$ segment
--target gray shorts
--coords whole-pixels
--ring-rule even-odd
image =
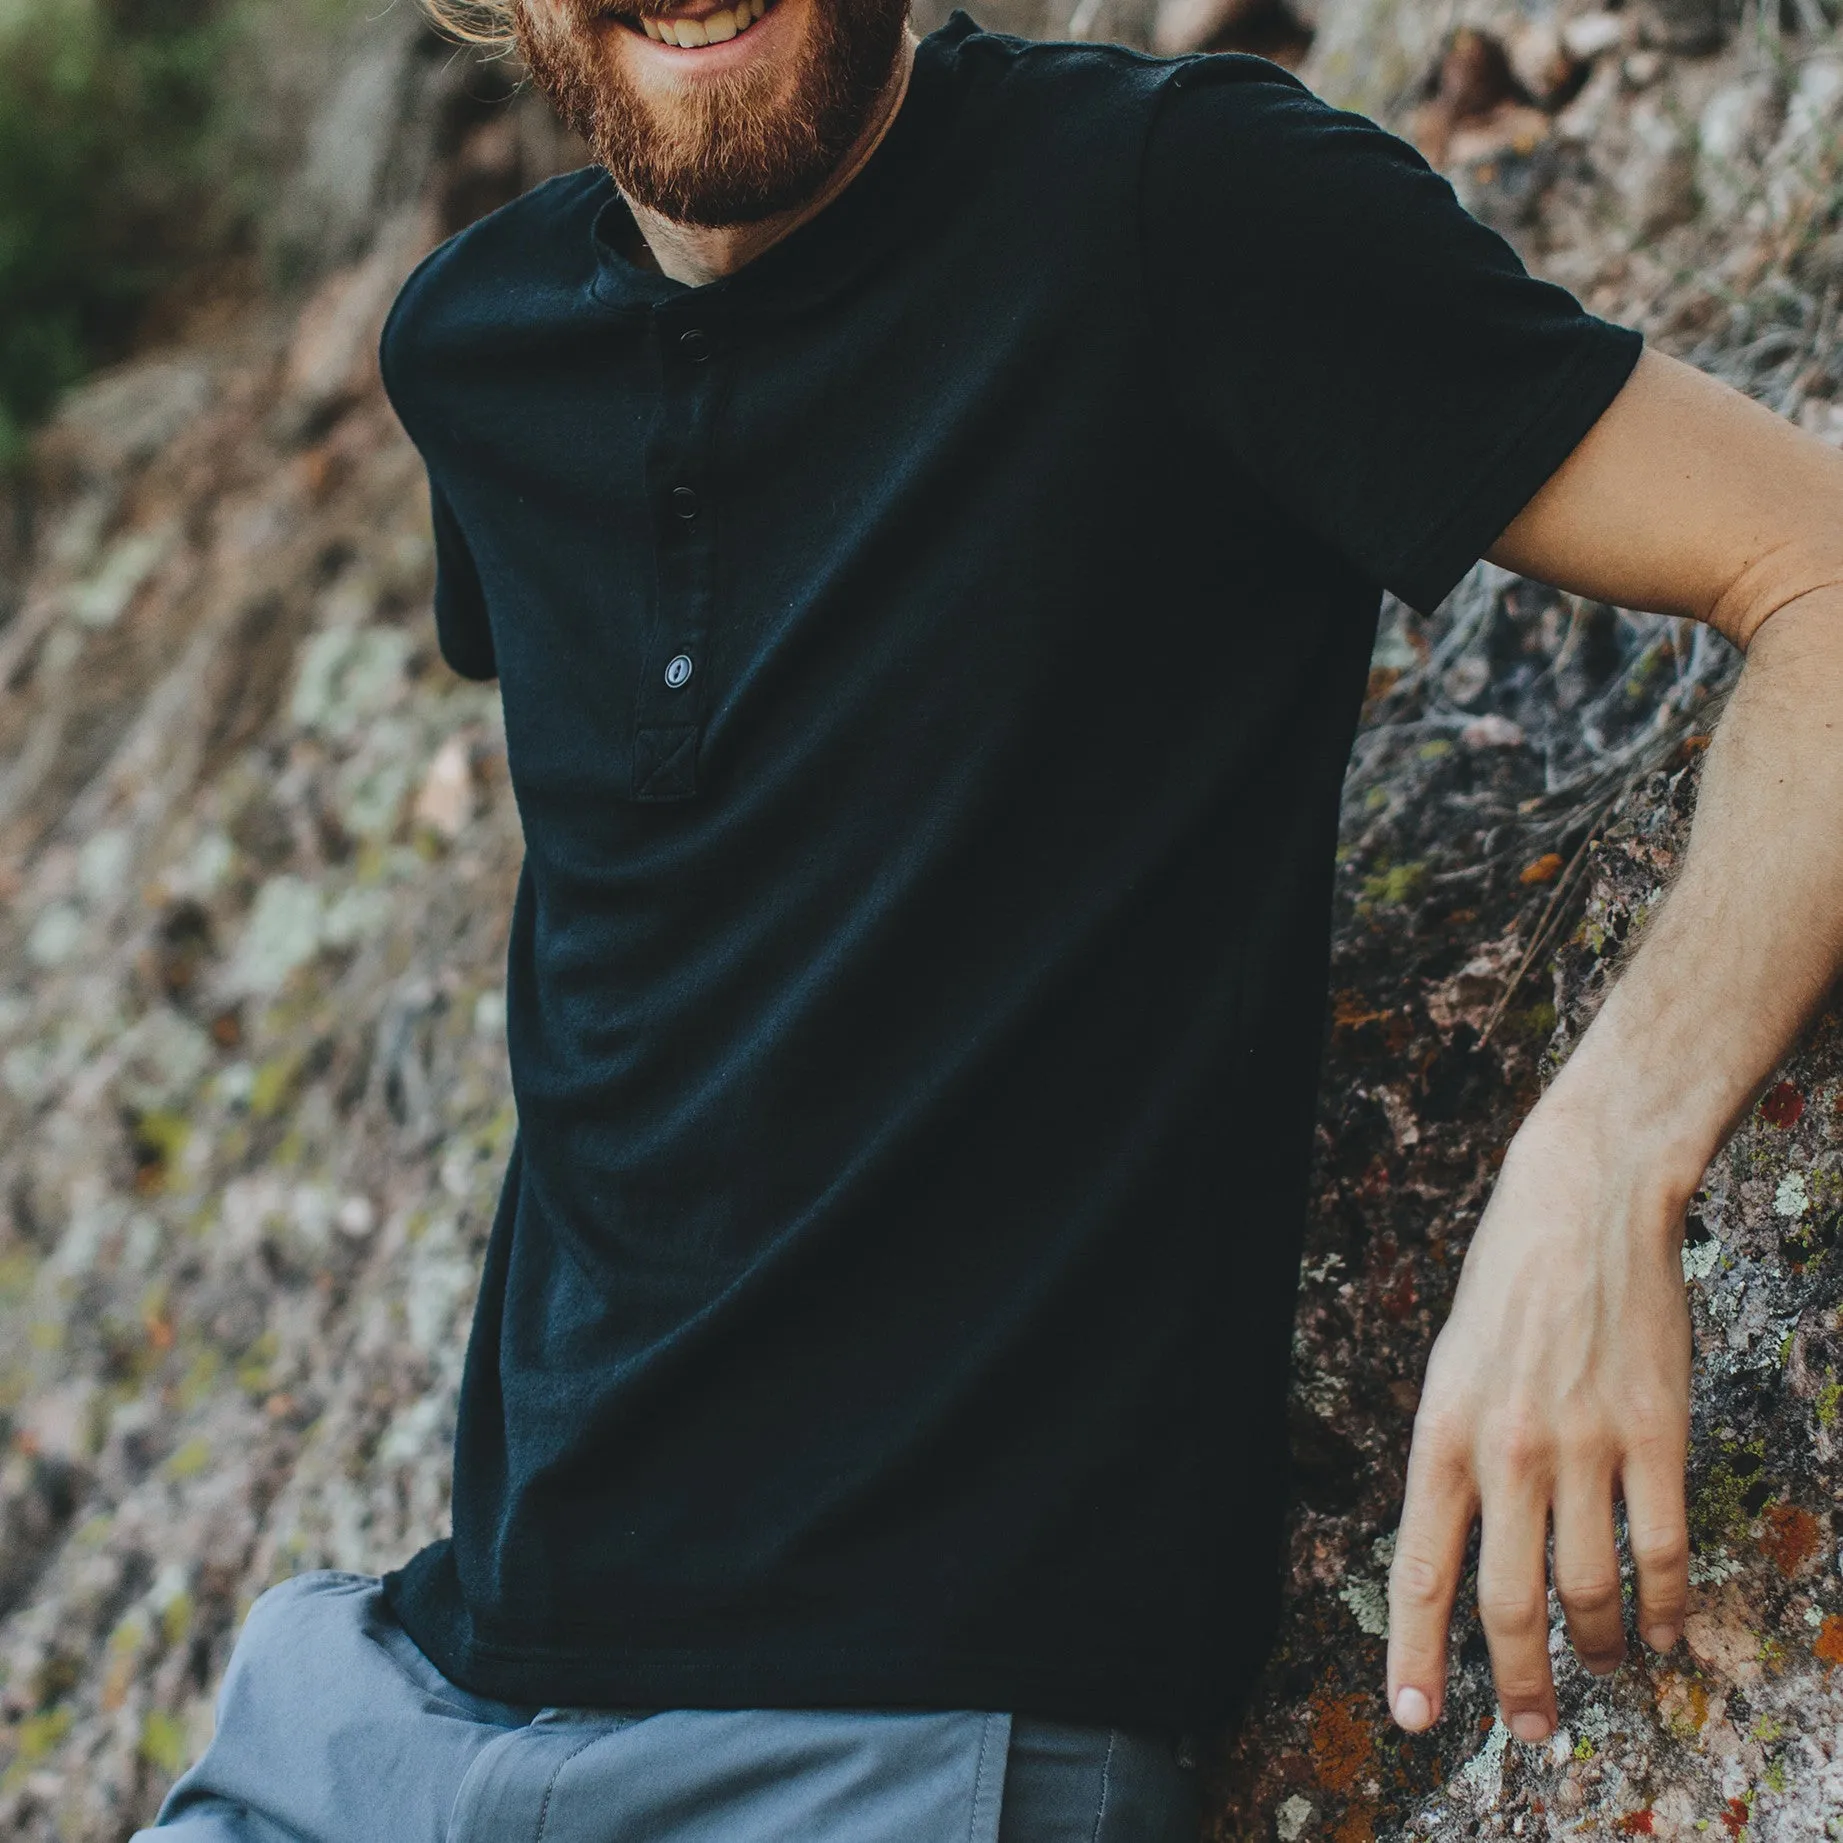
[[[132,1843],[1195,1843],[1200,1819],[1195,1775],[1164,1737],[980,1711],[622,1710],[517,1707],[477,1697],[446,1680],[396,1623],[374,1576],[321,1570],[287,1580],[258,1598],[237,1640],[218,1700],[215,1738]]]

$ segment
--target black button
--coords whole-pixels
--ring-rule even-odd
[[[681,354],[691,363],[702,363],[709,359],[713,349],[712,342],[708,334],[701,328],[691,328],[682,333],[678,341]]]
[[[664,671],[664,679],[667,687],[675,690],[681,688],[689,679],[693,671],[693,662],[688,654],[680,653],[668,661]]]
[[[670,496],[673,511],[679,518],[688,521],[695,519],[698,514],[700,504],[698,496],[694,490],[685,486],[674,488]]]

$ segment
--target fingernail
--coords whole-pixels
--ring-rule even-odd
[[[1518,1740],[1528,1743],[1538,1743],[1547,1739],[1551,1731],[1547,1717],[1539,1713],[1527,1711],[1514,1715],[1508,1724],[1513,1734]]]
[[[1680,1630],[1676,1625],[1656,1625],[1644,1634],[1647,1643],[1654,1649],[1660,1652],[1666,1652],[1674,1646],[1680,1635]]]
[[[1432,1717],[1431,1705],[1426,1695],[1417,1688],[1405,1686],[1396,1693],[1393,1708],[1394,1718],[1403,1729],[1418,1733],[1430,1724]]]

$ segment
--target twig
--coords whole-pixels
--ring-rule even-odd
[[[1481,1030],[1476,1047],[1483,1048],[1537,961],[1553,944],[1566,903],[1584,877],[1592,846],[1596,841],[1602,823],[1632,784],[1628,783],[1593,810],[1581,842],[1556,885],[1531,940],[1512,977],[1502,989]]]

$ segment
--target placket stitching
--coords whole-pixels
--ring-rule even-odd
[[[657,607],[637,686],[632,761],[633,796],[642,803],[690,799],[699,791],[699,760],[711,695],[710,636],[714,607],[720,508],[715,504],[710,473],[724,356],[717,334],[699,317],[654,313],[650,327],[660,382],[660,408],[649,445],[646,479],[655,544]],[[708,356],[694,362],[680,342],[694,328],[708,340]],[[690,661],[689,675],[674,685],[667,671],[680,659]],[[683,515],[684,494],[692,495],[690,517]]]

